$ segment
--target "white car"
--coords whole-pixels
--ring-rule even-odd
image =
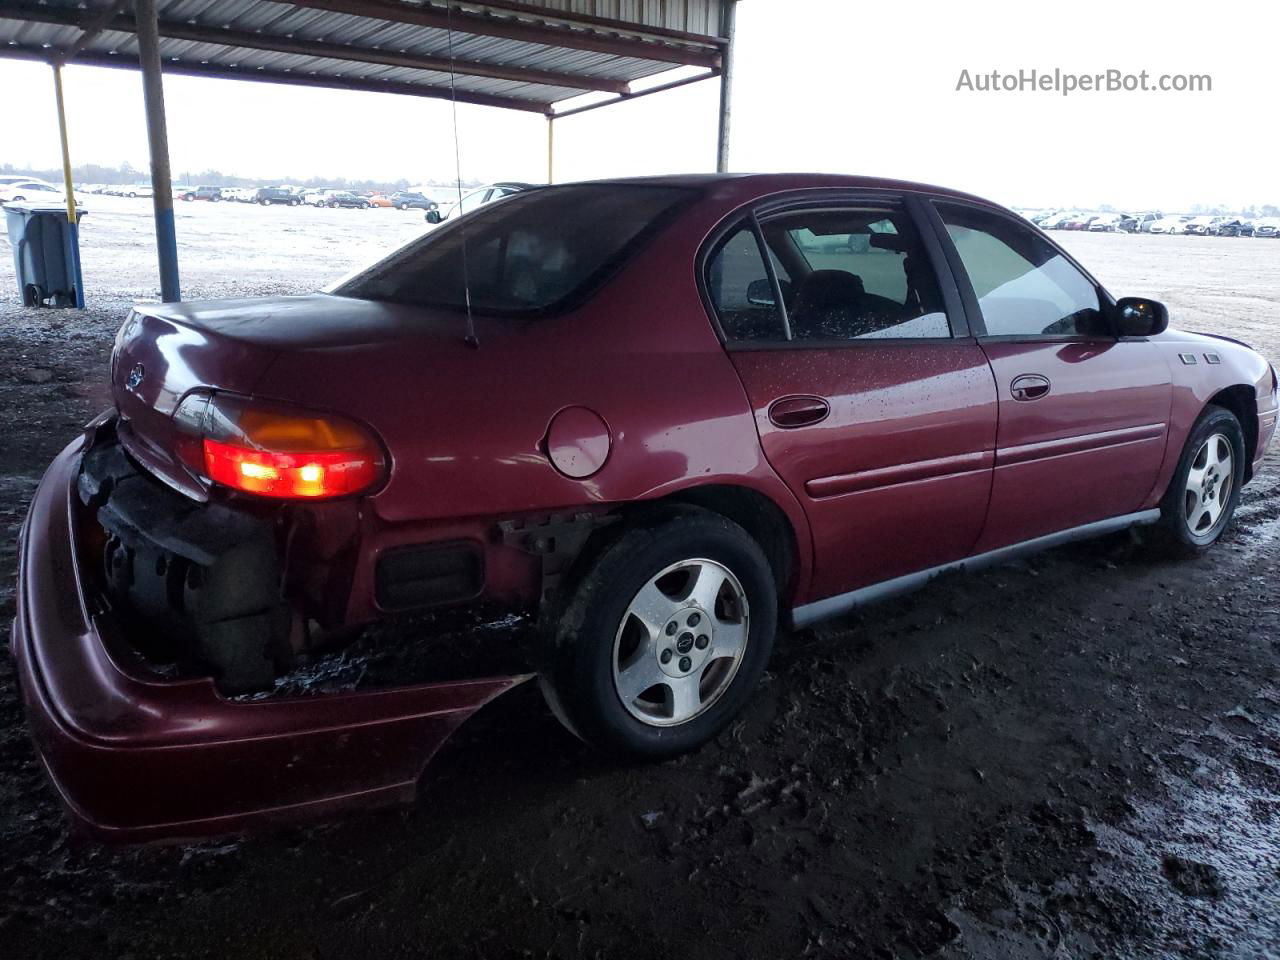
[[[66,196],[62,189],[42,181],[26,179],[0,186],[0,204],[18,202],[66,204]],[[77,204],[84,203],[80,196],[74,196]]]
[[[1119,225],[1127,218],[1120,214],[1104,214],[1093,220],[1087,227],[1088,232],[1117,232],[1121,229]]]
[[[536,185],[522,182],[501,182],[483,186],[467,193],[459,200],[448,203],[440,203],[437,209],[427,211],[425,217],[428,222],[433,224],[471,212],[486,204],[517,193],[532,189],[536,189]]]
[[[1153,234],[1181,234],[1186,232],[1186,225],[1189,218],[1179,217],[1166,217],[1152,223],[1150,227],[1149,232]]]
[[[6,187],[20,183],[39,183],[52,187],[55,185],[38,178],[16,175],[4,175],[0,177],[0,188]]]
[[[1080,218],[1080,214],[1068,211],[1056,213],[1045,219],[1040,223],[1040,227],[1046,230],[1059,228],[1062,224],[1071,220]]]

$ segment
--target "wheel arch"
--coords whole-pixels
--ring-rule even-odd
[[[752,488],[731,484],[708,484],[682,490],[656,502],[689,505],[722,515],[742,527],[761,547],[773,571],[780,601],[785,604],[794,592],[799,568],[799,542],[793,526],[784,510],[768,496]]]
[[[1209,399],[1206,406],[1218,406],[1231,412],[1239,421],[1244,437],[1246,450],[1244,482],[1252,480],[1252,465],[1256,452],[1258,441],[1258,429],[1257,400],[1255,388],[1250,385],[1238,384],[1220,390]]]
[[[766,494],[752,488],[736,484],[716,483],[686,488],[658,498],[625,504],[590,523],[592,527],[581,546],[574,552],[552,602],[557,605],[566,601],[596,559],[611,546],[624,531],[638,525],[659,523],[682,511],[702,510],[722,516],[740,526],[762,549],[773,573],[781,609],[787,609],[794,601],[802,570],[799,537],[784,509]]]

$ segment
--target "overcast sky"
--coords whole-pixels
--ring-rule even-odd
[[[1011,205],[1112,205],[1125,208],[1185,209],[1192,204],[1280,204],[1275,103],[1280,81],[1274,50],[1280,17],[1274,5],[1255,1],[1087,0],[1055,5],[1007,0],[897,3],[842,0],[743,0],[739,8],[731,167],[736,170],[805,170],[895,176],[965,189]],[[453,130],[447,101],[174,76],[164,81],[175,180],[208,168],[267,179],[316,175],[421,180],[453,176]],[[717,89],[711,81],[556,123],[557,180],[713,169]],[[70,67],[65,74],[74,161],[147,166],[139,79],[133,71]],[[464,178],[544,180],[546,168],[545,122],[540,116],[462,105],[457,108]],[[0,161],[48,167],[59,163],[50,71],[45,65],[0,60]],[[1031,69],[1093,73],[1107,70],[1211,75],[1212,92],[986,93],[956,91],[959,75]]]

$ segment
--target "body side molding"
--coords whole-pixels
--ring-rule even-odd
[[[1072,542],[1104,535],[1134,526],[1155,523],[1160,517],[1159,509],[1150,509],[1107,519],[1060,531],[875,584],[793,608],[790,614],[791,626],[799,628],[845,613],[862,606],[915,590],[941,574],[954,571],[974,571]]]

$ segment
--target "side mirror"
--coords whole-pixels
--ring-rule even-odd
[[[1115,334],[1119,337],[1145,337],[1157,335],[1168,328],[1168,310],[1161,302],[1145,298],[1135,297],[1126,297],[1117,301],[1113,311],[1113,324]]]
[[[428,223],[437,224],[441,222],[443,218],[438,209],[432,209],[426,213],[425,218]]]
[[[746,292],[747,302],[752,306],[767,307],[776,307],[776,300],[772,285],[767,277],[749,282]],[[784,300],[790,303],[791,297],[791,285],[789,281],[779,278],[779,284]]]
[[[753,306],[771,307],[776,305],[774,291],[769,279],[765,278],[751,281],[748,285],[746,295],[748,303]]]

